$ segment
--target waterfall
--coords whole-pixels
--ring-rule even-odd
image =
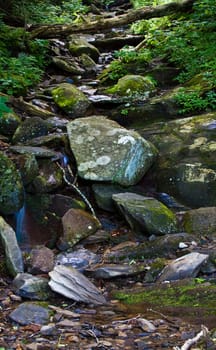
[[[27,232],[25,230],[25,224],[24,226],[26,212],[26,208],[25,203],[22,208],[15,214],[16,226],[16,235],[18,243],[26,243],[27,239]]]

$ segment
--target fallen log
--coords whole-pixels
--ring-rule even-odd
[[[185,13],[192,10],[193,4],[195,0],[184,0],[180,2],[172,2],[167,4],[161,5],[155,7],[151,6],[144,7],[136,10],[131,10],[121,15],[116,16],[112,18],[103,18],[102,16],[97,20],[88,22],[88,20],[81,24],[68,24],[70,25],[62,24],[32,26],[31,25],[29,29],[31,38],[45,38],[43,39],[62,37],[75,33],[94,33],[111,28],[123,26],[134,22],[140,20],[145,19],[145,20],[158,17],[162,17],[168,15],[176,13]]]

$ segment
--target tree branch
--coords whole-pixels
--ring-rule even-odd
[[[113,18],[104,18],[102,17],[97,20],[81,24],[77,24],[61,25],[62,24],[49,25],[33,26],[29,28],[31,38],[53,38],[65,36],[75,33],[82,33],[89,32],[93,33],[112,28],[113,27],[119,27],[128,24],[132,23],[139,20],[145,19],[145,20],[158,17],[162,17],[168,15],[176,13],[184,13],[192,10],[193,4],[195,0],[184,0],[180,2],[174,2],[162,5],[155,7],[150,6],[141,8],[136,10],[131,10],[124,14],[117,16]]]

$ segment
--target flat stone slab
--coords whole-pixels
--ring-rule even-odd
[[[71,267],[67,267],[62,265],[58,265],[48,274],[51,278],[49,285],[52,290],[66,297],[74,300],[97,305],[103,304],[107,303],[105,299],[98,289],[83,275],[75,269]]]

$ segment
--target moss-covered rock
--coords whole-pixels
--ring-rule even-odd
[[[7,156],[0,152],[0,212],[5,215],[12,214],[19,210],[23,206],[24,198],[24,190],[22,181],[21,176],[14,164]]]
[[[159,191],[169,193],[185,204],[194,208],[205,206],[209,207],[216,205],[216,172],[215,168],[216,146],[215,140],[216,132],[216,112],[200,115],[176,120],[164,123],[157,123],[138,131],[147,139],[154,143],[159,151],[159,157],[155,170],[157,186]]]
[[[138,94],[148,97],[150,93],[154,91],[155,89],[155,85],[151,77],[147,76],[133,75],[126,75],[118,80],[118,83],[112,87],[107,89],[106,90],[107,93],[116,94],[122,96],[129,96],[133,95]]]
[[[51,161],[52,160],[40,160],[38,161],[39,169],[39,174],[37,175],[29,186],[28,189],[29,192],[38,193],[44,193],[51,192],[56,189],[62,186],[63,182],[63,175],[62,171],[57,165],[57,164]]]
[[[146,197],[132,193],[120,193],[112,196],[117,205],[127,221],[131,227],[135,232],[149,235],[153,234],[158,235],[167,234],[177,232],[177,222],[174,213],[170,210],[163,204],[157,200],[151,197]]]
[[[71,53],[76,56],[81,56],[82,54],[86,54],[90,56],[96,63],[100,54],[98,49],[96,47],[89,43],[83,38],[73,35],[71,37],[70,35],[69,41],[68,48],[70,52]]]
[[[2,112],[0,116],[0,133],[7,136],[8,135],[12,136],[19,125],[20,125],[21,121],[20,117],[14,112]]]
[[[29,154],[25,154],[23,155],[19,155],[14,158],[14,162],[16,163],[18,169],[19,169],[23,182],[24,186],[28,185],[31,181],[32,182],[37,175],[39,170],[37,161],[34,155]]]
[[[206,208],[202,208],[190,210],[185,213],[183,217],[183,226],[186,231],[186,232],[190,233],[199,234],[204,235],[202,234],[208,235],[216,232],[216,207],[208,207]]]
[[[63,236],[61,239],[60,247],[61,246],[62,248],[64,243],[65,247],[65,248],[72,247],[81,240],[85,238],[91,234],[95,233],[101,226],[98,220],[86,211],[79,209],[71,209],[67,212],[66,212],[62,219],[63,227]]]
[[[53,89],[52,90],[52,97],[56,104],[68,114],[68,116],[75,117],[81,116],[85,115],[86,111],[90,107],[91,103],[85,95],[73,85],[68,83],[62,83],[57,87]]]
[[[12,141],[14,144],[19,143],[24,143],[27,141],[37,137],[47,135],[49,130],[48,126],[45,120],[42,119],[38,117],[32,117],[28,119],[27,119],[22,123],[20,125],[16,130],[13,137]]]

